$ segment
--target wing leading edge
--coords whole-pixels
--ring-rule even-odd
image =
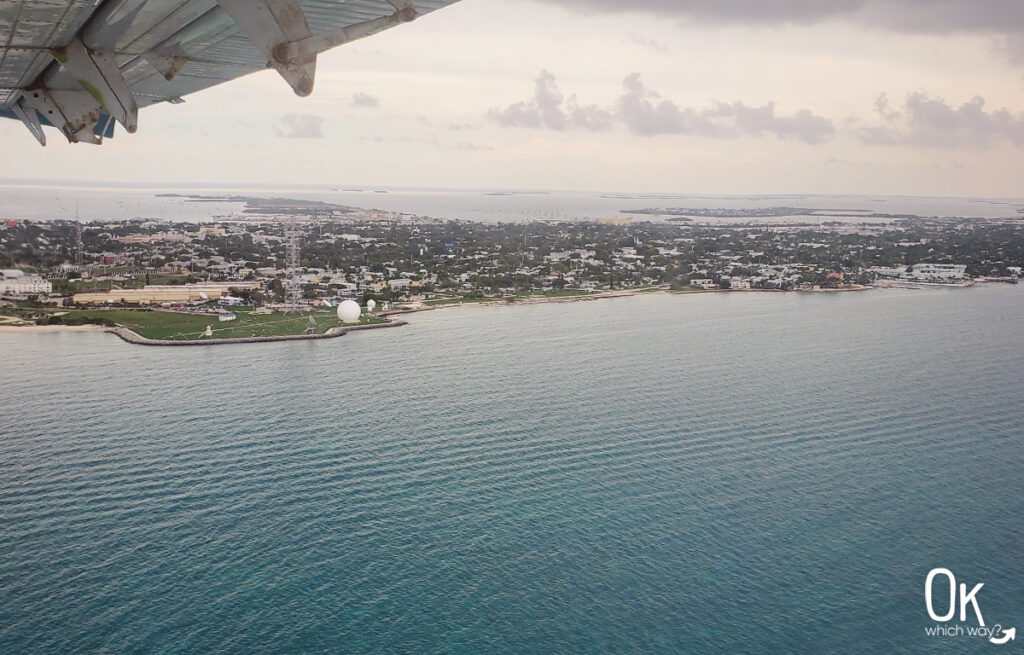
[[[0,116],[20,119],[39,142],[45,146],[44,124],[57,127],[70,142],[101,143],[103,138],[112,136],[115,121],[129,132],[136,132],[138,108],[159,102],[181,102],[184,95],[266,68],[275,69],[299,97],[312,93],[318,53],[366,37],[458,1],[452,0],[23,0],[0,3]]]

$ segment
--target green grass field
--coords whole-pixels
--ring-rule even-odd
[[[65,316],[68,323],[91,320],[100,321],[105,319],[130,329],[147,338],[167,340],[186,340],[203,338],[206,326],[210,325],[214,338],[236,338],[258,336],[300,335],[305,332],[311,314],[315,319],[314,333],[320,334],[331,328],[342,325],[334,311],[318,311],[295,314],[274,313],[266,315],[256,315],[250,310],[234,309],[237,319],[229,322],[220,322],[216,315],[198,315],[159,311],[143,311],[127,309],[98,310],[70,310]],[[363,315],[360,320],[361,325],[382,323],[386,320]]]

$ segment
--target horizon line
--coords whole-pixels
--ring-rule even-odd
[[[255,188],[322,190],[342,192],[353,192],[363,189],[374,189],[431,192],[502,192],[526,195],[563,193],[580,194],[605,194],[659,197],[715,198],[798,197],[854,197],[919,198],[959,200],[993,200],[1024,201],[1024,196],[930,195],[909,193],[903,194],[855,192],[840,193],[780,192],[715,193],[676,191],[647,191],[494,187],[427,186],[337,183],[278,183],[256,182],[223,182],[78,180],[63,178],[30,178],[0,177],[0,185],[11,186],[73,186],[119,188],[159,187],[180,188],[185,187],[217,189],[226,188],[257,189]]]

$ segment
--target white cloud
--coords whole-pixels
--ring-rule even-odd
[[[687,18],[710,22],[739,24],[776,23],[812,24],[827,20],[843,19],[900,31],[946,33],[981,30],[1004,33],[1024,30],[1024,5],[1016,0],[732,0],[633,0],[627,3],[620,0],[536,0],[540,2],[589,13],[649,13],[668,18],[681,19]]]
[[[377,108],[380,106],[380,102],[378,98],[369,94],[361,92],[357,92],[352,95],[352,99],[351,103],[353,107],[364,108]]]
[[[487,113],[490,119],[505,127],[520,127],[543,128],[558,131],[570,129],[579,129],[595,132],[606,130],[612,125],[612,113],[595,105],[580,106],[574,95],[565,100],[559,90],[554,75],[546,71],[542,71],[536,80],[533,98],[515,103],[503,109],[493,108]]]
[[[289,113],[280,118],[274,128],[276,136],[287,138],[320,139],[324,137],[322,130],[324,119],[316,115],[301,113]]]
[[[979,96],[956,107],[939,98],[932,98],[922,93],[915,93],[908,96],[903,113],[888,112],[883,95],[879,101],[889,124],[861,128],[858,134],[865,143],[871,145],[904,145],[926,147],[959,148],[988,148],[996,141],[1005,141],[1019,148],[1024,148],[1024,114],[1014,114],[1005,108],[989,111],[985,107],[985,99]]]
[[[565,101],[551,73],[543,70],[536,81],[534,98],[509,105],[505,109],[492,108],[487,116],[503,127],[545,128],[554,131],[577,130],[602,132],[619,123],[639,136],[682,135],[715,138],[759,137],[768,134],[783,139],[793,139],[812,144],[824,142],[835,135],[835,128],[830,120],[803,109],[790,116],[776,115],[774,102],[759,106],[749,106],[743,102],[721,103],[704,109],[684,108],[644,87],[639,73],[630,73],[623,82],[623,91],[615,107],[604,108],[595,104],[581,106],[573,95]]]

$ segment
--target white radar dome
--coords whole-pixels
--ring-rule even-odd
[[[376,307],[376,303],[374,299],[369,299],[366,304],[367,311],[369,312],[373,312]]]
[[[358,303],[353,300],[345,300],[339,304],[337,311],[337,315],[340,321],[344,323],[354,323],[359,321],[361,309]]]

